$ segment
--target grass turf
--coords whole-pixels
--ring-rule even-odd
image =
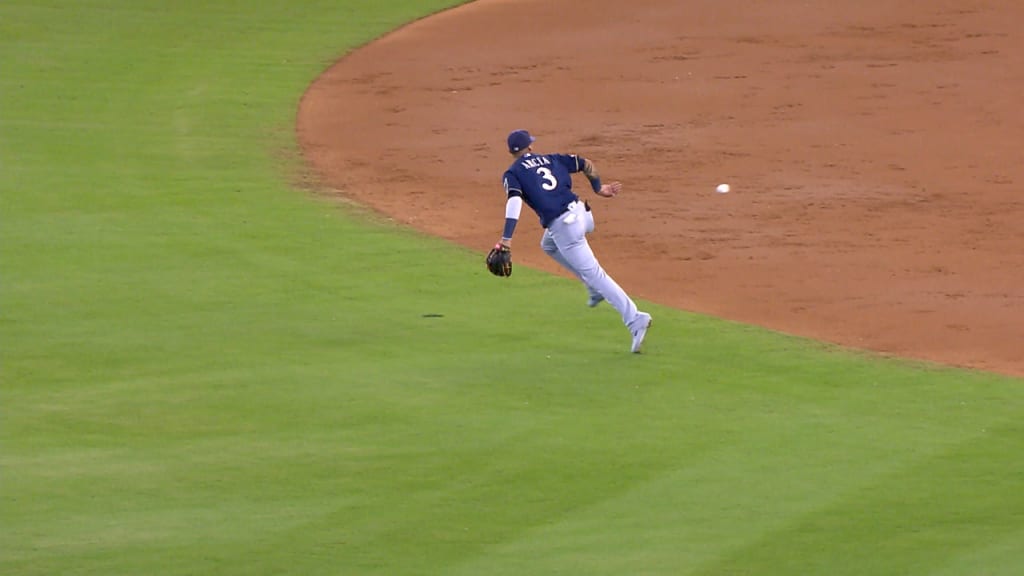
[[[483,272],[479,255],[362,217],[351,210],[311,198],[289,186],[298,165],[290,127],[297,99],[308,82],[343,50],[447,2],[163,2],[15,0],[0,4],[0,159],[3,355],[0,574],[1018,574],[1024,570],[1024,389],[1018,380],[883,360],[655,306],[658,319],[644,357],[627,355],[628,338],[607,307],[587,311],[578,285],[520,269],[513,281],[498,283]],[[499,324],[489,312],[501,304],[511,311]]]

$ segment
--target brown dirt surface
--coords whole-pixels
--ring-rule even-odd
[[[537,138],[536,151],[578,153],[593,159],[606,180],[622,180],[626,190],[614,200],[593,199],[599,226],[591,242],[604,267],[635,297],[863,349],[1024,376],[1024,17],[1024,3],[1007,0],[872,0],[827,2],[731,0],[481,0],[412,24],[344,57],[312,85],[300,104],[297,137],[312,166],[335,191],[412,226],[486,253],[500,234],[505,207],[500,175],[511,162],[503,142],[510,129],[529,128]],[[516,234],[516,263],[563,274],[539,249],[539,225],[527,210]],[[731,194],[714,193],[719,182],[732,184]]]

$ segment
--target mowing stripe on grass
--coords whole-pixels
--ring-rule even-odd
[[[627,353],[628,339],[609,308],[586,309],[578,284],[522,268],[510,282],[494,282],[476,254],[297,191],[290,184],[301,165],[291,132],[295,106],[307,83],[345,50],[451,1],[178,2],[15,0],[0,3],[0,229],[2,374],[0,436],[0,573],[6,574],[837,574],[1013,574],[1024,568],[1023,388],[1018,380],[881,359],[651,305],[659,319],[642,358]]]

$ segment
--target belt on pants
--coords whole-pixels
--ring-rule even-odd
[[[584,200],[577,200],[567,204],[559,215],[548,222],[546,224],[542,222],[543,228],[548,228],[554,222],[562,219],[575,210],[581,207],[585,208],[588,212],[590,209],[589,205]]]
[[[575,210],[579,208],[585,206],[585,202],[580,200],[576,200],[567,204],[564,210],[559,217],[563,216],[567,213]]]
[[[577,200],[570,203],[566,206],[565,210],[562,214],[564,215],[565,213],[573,210],[581,206],[587,211],[591,211],[591,208],[589,204],[586,200]]]

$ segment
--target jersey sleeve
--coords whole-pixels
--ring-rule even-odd
[[[510,170],[505,172],[503,180],[503,184],[507,195],[507,197],[523,197],[522,188],[519,180],[513,172]]]
[[[554,160],[564,167],[568,172],[573,173],[579,172],[583,169],[584,163],[584,159],[576,155],[556,154],[551,156]]]

